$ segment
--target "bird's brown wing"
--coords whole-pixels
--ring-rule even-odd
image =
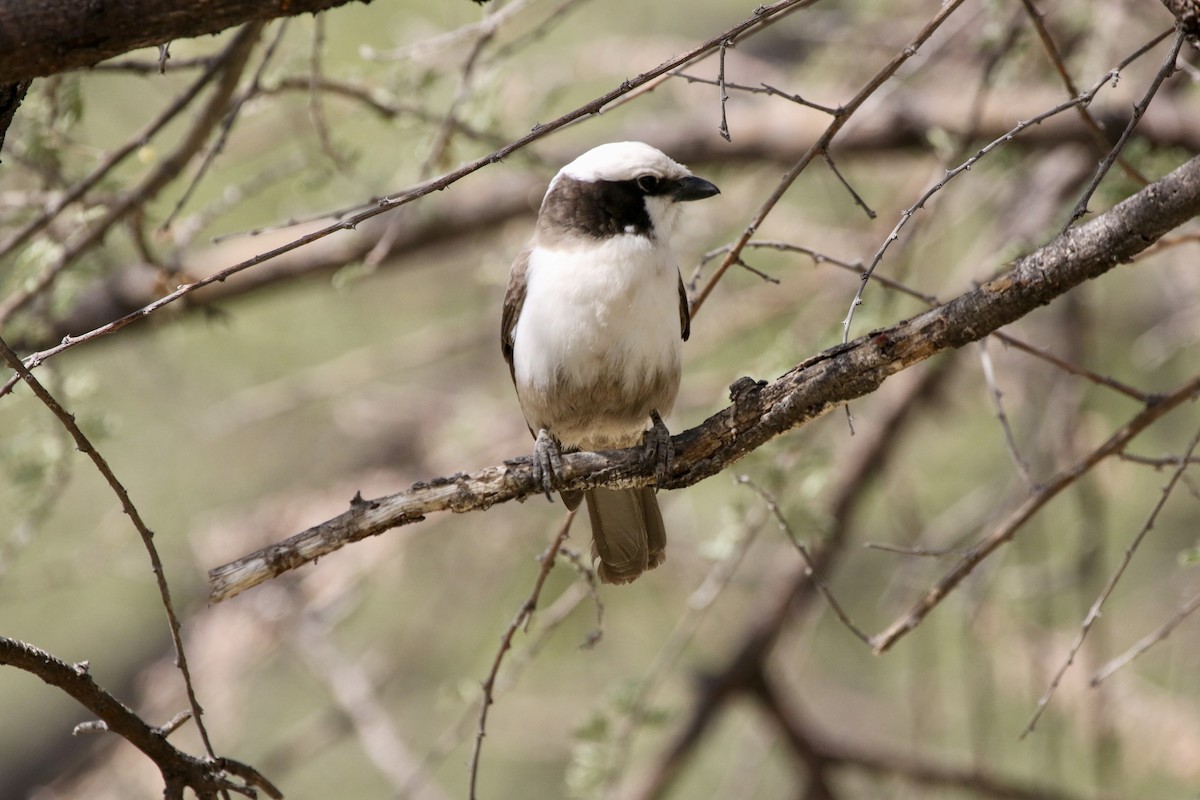
[[[527,281],[527,272],[531,249],[525,248],[516,258],[511,269],[508,284],[504,298],[501,325],[501,351],[510,371],[510,376],[515,384],[514,347],[515,329],[526,297]]]
[[[680,274],[678,286],[680,303],[681,338],[685,341],[689,340],[690,332],[690,312],[689,301],[685,287]]]

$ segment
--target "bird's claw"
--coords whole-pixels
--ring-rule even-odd
[[[674,445],[669,431],[657,411],[652,410],[650,414],[652,421],[652,427],[644,432],[643,439],[643,445],[645,457],[654,461],[656,482],[661,484],[673,466],[674,458]]]
[[[553,502],[552,492],[557,488],[563,467],[560,445],[559,441],[545,429],[541,429],[536,438],[533,456],[533,470],[535,481],[541,488],[547,499]]]

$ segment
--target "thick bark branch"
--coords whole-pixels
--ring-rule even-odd
[[[124,0],[120,2],[80,2],[76,0],[6,0],[0,7],[0,83],[13,83],[95,64],[105,59],[140,48],[165,44],[173,40],[213,34],[244,23],[317,12],[346,4],[349,0],[206,0],[182,3],[165,3],[160,0]]]
[[[140,750],[156,764],[164,777],[164,798],[182,800],[188,787],[202,798],[216,798],[219,794],[230,791],[245,795],[251,787],[259,788],[274,799],[283,795],[253,768],[228,759],[202,760],[177,749],[166,740],[167,730],[152,727],[95,682],[89,672],[87,663],[69,664],[27,643],[0,636],[0,665],[14,667],[34,675],[49,685],[62,690],[102,720],[105,730],[118,734]],[[231,780],[231,775],[239,777],[242,781]]]
[[[30,85],[30,81],[22,81],[0,85],[0,150],[2,150],[6,134],[17,109],[20,105]]]
[[[1199,156],[1084,225],[1073,228],[1040,249],[1018,260],[1008,271],[944,305],[806,360],[773,382],[760,384],[744,377],[731,387],[732,404],[696,427],[674,438],[676,458],[672,471],[660,485],[664,488],[682,488],[710,477],[773,438],[802,425],[851,400],[874,392],[888,376],[944,351],[980,339],[1136,255],[1166,233],[1200,213],[1200,160]],[[211,599],[219,601],[352,542],[420,519],[434,511],[467,512],[538,493],[528,457],[477,471],[413,485],[408,491],[369,501],[356,497],[347,512],[290,538],[210,571]],[[652,484],[655,465],[643,462],[640,448],[621,451],[570,454],[564,458],[563,488],[626,487]]]

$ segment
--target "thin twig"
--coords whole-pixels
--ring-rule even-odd
[[[1071,467],[1062,471],[1044,483],[1002,522],[993,532],[970,548],[966,555],[921,598],[910,611],[879,633],[871,637],[871,645],[876,654],[886,651],[913,629],[989,555],[1012,539],[1034,515],[1054,497],[1107,458],[1118,454],[1137,436],[1172,409],[1194,399],[1200,392],[1200,376],[1196,376],[1175,390],[1161,397],[1132,418],[1105,442]]]
[[[1086,616],[1066,658],[1037,704],[1034,712],[1020,735],[1022,739],[1033,731],[1065,674],[1073,663],[1084,641],[1095,622],[1100,618],[1103,605],[1112,593],[1145,537],[1154,526],[1159,514],[1178,483],[1200,443],[1199,429],[1179,461],[1177,469],[1173,472],[1145,522],[1126,549],[1118,566],[1094,602]]]
[[[84,178],[76,182],[51,205],[38,216],[0,243],[0,259],[9,254],[47,226],[70,205],[78,201],[126,158],[143,147],[164,127],[182,112],[214,78],[221,71],[237,44],[236,40],[218,56],[207,58],[207,69],[165,109],[140,132],[124,144],[106,155],[100,165]]]
[[[1001,342],[1047,363],[1063,371],[1120,393],[1140,403],[1146,404],[1154,401],[1154,396],[1131,385],[1064,360],[1052,353],[1002,331],[996,331],[990,335]],[[867,269],[862,262],[851,262],[828,255],[803,246],[775,240],[752,240],[746,243],[746,248],[763,248],[808,255],[817,266],[826,263],[861,276]],[[877,273],[872,279],[884,288],[899,292],[922,302],[932,308],[940,307],[943,303],[937,296],[919,291],[902,282]],[[718,255],[728,252],[732,245],[725,245],[701,255],[700,265],[689,283],[689,289],[694,291],[700,268]]]
[[[310,59],[310,69],[308,79],[308,110],[320,147],[340,173],[348,177],[353,177],[350,163],[338,151],[332,139],[320,92],[318,88],[322,78],[322,57],[324,49],[326,31],[325,24],[326,16],[319,14],[314,16],[314,23]]]
[[[458,88],[438,127],[428,153],[419,170],[419,179],[426,180],[435,166],[444,161],[457,127],[459,112],[471,95],[475,70],[481,56],[496,34],[497,26],[483,27],[482,33],[474,41],[460,71]],[[383,234],[363,259],[363,265],[368,272],[375,270],[391,251],[407,222],[404,216],[397,214],[392,217]],[[502,6],[495,6],[486,13],[497,15],[507,8]]]
[[[313,76],[293,75],[276,79],[268,86],[261,87],[259,91],[260,96],[296,91],[325,93],[354,101],[381,118],[390,120],[402,117],[411,117],[423,123],[440,124],[447,118],[443,115],[436,115],[421,106],[399,103],[377,89],[322,75]],[[502,146],[507,142],[505,138],[476,128],[456,118],[451,121],[455,134],[494,148]],[[367,203],[361,203],[340,213],[327,211],[317,215],[315,219],[338,217],[372,204],[379,198],[375,198]],[[299,224],[310,219],[290,221],[258,229],[248,233],[258,233]],[[227,238],[233,234],[225,234],[222,238]]]
[[[153,540],[154,534],[146,525],[124,486],[118,479],[107,462],[79,427],[74,418],[46,389],[2,338],[0,338],[0,357],[12,368],[59,421],[73,439],[79,451],[87,455],[116,496],[123,510],[137,531],[148,554],[162,604],[166,615],[175,652],[175,662],[182,676],[191,710],[207,754],[215,758],[210,739],[202,718],[202,710],[195,694],[182,637],[180,621],[175,611],[162,562]]]
[[[257,95],[263,76],[286,32],[290,19],[284,18],[279,25],[275,36],[268,46],[248,86],[241,93],[225,112],[216,140],[205,154],[190,182],[170,212],[158,228],[164,231],[169,228],[177,215],[190,198],[217,157],[222,153],[234,126],[246,102]]]
[[[948,0],[940,8],[937,14],[880,70],[861,88],[849,102],[841,107],[824,131],[802,156],[780,180],[773,191],[761,205],[714,273],[697,294],[690,305],[693,318],[725,273],[736,261],[747,243],[814,157],[827,150],[832,140],[855,112],[909,60],[961,4],[964,0]]]
[[[404,46],[388,51],[379,51],[369,47],[360,47],[360,53],[363,58],[370,61],[396,61],[427,57],[439,51],[460,47],[467,41],[493,36],[506,23],[521,13],[532,4],[533,0],[516,0],[505,6],[499,6],[494,12],[489,9],[482,19],[434,37],[424,39],[414,44]]]
[[[851,185],[838,169],[833,159],[828,150],[824,150],[821,154],[824,161],[842,185],[852,197],[856,205],[863,209],[869,219],[875,219],[877,216],[876,212],[867,204],[856,190]]]
[[[1035,7],[1032,0],[1022,0],[1025,11],[1032,23],[1046,53],[1062,81],[1069,97],[1078,96],[1079,91],[1068,71],[1058,48],[1045,24],[1044,13]],[[1109,145],[1104,129],[1092,114],[1089,108],[1082,106],[1077,106],[1079,115],[1101,150],[1107,149]],[[1149,183],[1148,179],[1122,157],[1117,162],[1129,177],[1143,186]]]
[[[1200,593],[1198,593],[1178,609],[1175,615],[1159,628],[1146,636],[1123,654],[1111,660],[1098,670],[1090,681],[1090,685],[1094,687],[1139,657],[1153,646],[1167,638],[1179,624],[1200,607]]]
[[[1012,428],[1003,404],[1003,394],[997,383],[993,363],[987,345],[987,337],[979,342],[980,359],[985,383],[1003,431],[1006,447],[1012,460],[1023,480],[1031,491],[1036,491],[1037,483],[1032,476],[1029,465],[1020,454]]]
[[[1154,467],[1157,470],[1167,467],[1172,467],[1177,466],[1180,462],[1179,457],[1150,457],[1133,454],[1127,452],[1123,452],[1118,456],[1122,461]],[[1188,460],[1188,464],[1200,464],[1200,456],[1194,456]]]
[[[796,534],[791,525],[783,514],[776,498],[744,474],[737,478],[738,483],[747,486],[761,498],[775,519],[780,529],[784,532],[804,561],[806,574],[825,599],[839,620],[853,635],[865,644],[870,644],[869,636],[865,633],[853,622],[822,579],[815,572],[816,566],[813,558],[808,549]]]
[[[730,45],[729,40],[721,43],[719,50],[719,60],[717,84],[720,92],[720,99],[721,119],[718,131],[719,135],[727,142],[732,142],[729,129],[726,109],[729,96],[726,86],[726,51]]]
[[[64,246],[56,259],[45,267],[38,276],[7,297],[0,305],[0,329],[16,313],[46,291],[68,267],[86,251],[96,245],[111,228],[135,210],[143,206],[176,177],[203,144],[212,128],[218,124],[228,99],[232,94],[261,30],[261,23],[249,23],[241,29],[220,61],[220,75],[213,93],[179,145],[168,157],[164,158],[137,188],[123,197],[92,225],[86,227],[70,242]]]
[[[1089,184],[1084,191],[1061,230],[1065,231],[1088,212],[1087,204],[1103,179],[1128,142],[1152,99],[1165,79],[1174,73],[1176,59],[1186,37],[1183,31],[1178,30],[1173,45],[1142,99],[1134,107],[1132,116],[1115,145],[1101,162]],[[1160,35],[1159,40],[1165,37],[1170,31]]]
[[[1020,122],[1008,131],[980,149],[973,155],[952,169],[948,170],[942,178],[927,189],[913,205],[903,210],[897,223],[876,252],[862,277],[861,282],[842,322],[843,342],[849,341],[850,327],[857,308],[862,304],[865,288],[892,243],[899,238],[899,234],[916,212],[924,207],[931,198],[957,176],[971,169],[974,164],[999,147],[1011,141],[1021,132],[1069,109],[1090,104],[1100,90],[1116,78],[1119,72],[1168,35],[1169,30],[1139,48],[1116,67],[1110,70],[1087,91],[1040,114]]]
[[[762,94],[780,97],[803,106],[817,110],[832,116],[836,116],[842,113],[842,109],[826,106],[809,101],[797,94],[790,93],[764,83],[757,86],[751,86],[697,76],[678,70],[671,75],[691,83],[697,83],[720,86],[727,90],[731,90],[754,94]]]
[[[562,0],[549,14],[533,27],[519,34],[503,45],[496,48],[493,52],[490,60],[500,61],[534,42],[547,36],[554,28],[565,20],[569,12],[574,10],[587,0]]]
[[[540,569],[530,593],[503,634],[488,674],[482,684],[482,694],[475,743],[470,763],[469,800],[477,800],[477,786],[483,742],[485,736],[489,709],[494,701],[493,692],[504,657],[509,649],[518,630],[526,629],[536,609],[544,584],[556,561],[558,551],[567,537],[576,512],[572,509],[566,515],[555,537],[540,558]]]
[[[162,308],[211,284],[223,282],[234,275],[338,232],[353,229],[367,220],[444,189],[480,169],[499,162],[536,141],[576,121],[601,113],[619,99],[718,48],[722,42],[767,25],[786,12],[811,5],[817,0],[779,0],[774,4],[756,9],[753,15],[733,25],[729,29],[646,72],[625,81],[618,87],[584,104],[548,123],[537,125],[526,135],[435,179],[423,182],[395,194],[380,198],[370,207],[274,248],[217,271],[203,279],[184,285],[135,311],[78,336],[67,336],[57,345],[29,356],[26,362],[30,370],[67,350],[111,334],[134,322],[147,318]],[[0,325],[6,318],[5,306],[0,308]],[[0,388],[0,397],[7,391]]]

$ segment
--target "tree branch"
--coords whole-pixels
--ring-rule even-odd
[[[676,461],[662,488],[683,488],[710,477],[775,437],[804,424],[853,399],[873,392],[889,376],[946,350],[978,340],[1134,256],[1169,231],[1200,213],[1200,157],[1195,158],[1084,225],[1070,230],[1014,264],[1010,270],[942,306],[814,356],[769,384],[742,378],[731,387],[732,404],[698,426],[675,437]],[[538,493],[528,456],[476,471],[414,484],[409,490],[370,501],[355,496],[348,511],[286,540],[209,571],[211,598],[218,602],[354,541],[420,520],[434,511],[468,512]],[[562,477],[566,489],[644,486],[653,483],[653,465],[643,461],[640,448],[599,453],[583,452],[565,456]]]
[[[148,756],[161,771],[165,785],[164,798],[184,798],[184,788],[191,788],[199,798],[216,798],[220,792],[232,791],[250,797],[256,796],[253,788],[261,789],[272,798],[282,798],[282,794],[252,767],[226,759],[202,760],[181,751],[167,741],[168,726],[154,728],[96,683],[89,672],[87,662],[69,664],[27,643],[0,636],[0,665],[11,666],[35,675],[47,684],[61,689],[104,722],[105,729],[121,736]],[[232,781],[229,774],[240,776],[246,783]]]
[[[81,3],[76,0],[6,0],[0,13],[0,83],[10,83],[93,65],[105,59],[141,48],[166,44],[173,40],[215,34],[244,23],[317,12],[346,4],[350,0],[208,0],[164,6],[160,0],[124,0],[120,2]]]

